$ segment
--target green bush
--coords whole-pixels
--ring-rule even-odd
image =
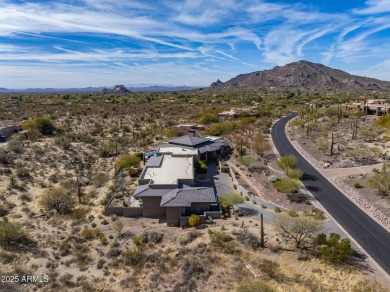
[[[189,226],[194,227],[199,225],[201,220],[201,217],[198,215],[193,214],[188,218],[188,222]]]
[[[290,216],[293,217],[299,217],[299,214],[294,210],[290,210],[286,213]]]
[[[84,221],[86,219],[86,215],[87,211],[83,208],[82,207],[80,208],[76,208],[71,211],[71,216],[73,219],[80,220]]]
[[[360,183],[359,182],[355,182],[354,185],[355,188],[361,188],[362,187]]]
[[[220,136],[225,135],[235,130],[236,128],[236,123],[232,122],[225,122],[223,123],[217,123],[213,124],[208,128],[205,130],[205,134],[207,135]]]
[[[125,155],[121,155],[116,162],[116,165],[121,168],[139,167],[140,161],[141,163],[141,158],[136,154],[123,154]]]
[[[238,204],[243,203],[245,199],[240,194],[234,193],[229,193],[231,194],[226,194],[219,196],[219,200],[222,210],[223,214],[229,213],[232,206]]]
[[[195,167],[196,171],[200,174],[206,174],[208,170],[208,167],[205,161],[201,160],[198,160],[195,165]]]
[[[44,135],[52,135],[55,130],[55,128],[54,124],[50,118],[48,117],[37,117],[33,120],[28,122],[23,125],[23,128],[29,131],[37,131],[40,133]]]
[[[17,245],[24,244],[28,242],[29,242],[29,240],[26,234],[22,229],[20,225],[3,220],[4,221],[0,221],[0,246],[4,248],[9,248],[14,247]]]
[[[299,180],[301,179],[303,175],[303,171],[299,169],[293,169],[288,172],[288,176],[292,179],[296,179]]]
[[[217,123],[218,121],[218,117],[216,113],[206,112],[207,113],[203,113],[201,117],[199,118],[198,122],[201,124],[206,124]]]
[[[287,193],[292,193],[296,192],[300,189],[300,185],[299,181],[292,179],[287,179],[285,180],[279,180],[274,182],[274,185],[276,189],[280,192]]]
[[[129,250],[123,252],[122,255],[123,260],[125,265],[132,266],[136,266],[141,265],[144,261],[146,257],[145,253],[142,250],[135,248],[131,249],[127,249]]]
[[[340,240],[340,235],[335,233],[331,233],[327,239],[325,234],[321,233],[317,237],[315,242],[319,245],[319,253],[321,258],[328,262],[335,263],[339,263],[345,261],[352,256],[354,252],[351,246],[349,239],[344,239]]]
[[[317,147],[319,150],[326,151],[330,149],[330,142],[328,140],[324,139],[319,139],[317,143]]]

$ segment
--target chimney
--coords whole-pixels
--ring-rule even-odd
[[[188,130],[188,133],[190,137],[195,137],[195,130],[191,129],[192,130]]]

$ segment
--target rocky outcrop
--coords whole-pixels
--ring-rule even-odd
[[[212,83],[210,86],[211,88],[215,88],[218,87],[224,83],[222,82],[218,79],[217,81]]]
[[[127,89],[124,85],[115,85],[114,88],[110,89],[106,89],[106,88],[101,91],[104,93],[114,93],[119,94],[130,93],[131,91]]]

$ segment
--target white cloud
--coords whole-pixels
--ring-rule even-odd
[[[379,14],[386,13],[390,12],[390,1],[388,0],[369,0],[365,2],[365,3],[367,7],[362,9],[355,9],[352,11],[356,14],[366,15],[373,14]]]

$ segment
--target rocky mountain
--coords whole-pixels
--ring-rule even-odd
[[[124,85],[115,85],[113,89],[106,89],[106,88],[101,91],[104,93],[115,93],[117,94],[130,93],[131,91],[127,89]]]
[[[329,91],[351,92],[356,91],[369,91],[390,92],[390,81],[383,81],[372,78],[356,76],[340,70],[330,68],[324,65],[305,61],[298,61],[282,66],[277,66],[272,69],[239,75],[226,82],[216,81],[211,84],[209,88],[227,90],[241,89],[245,90],[262,89],[289,90],[316,91],[320,92]]]

